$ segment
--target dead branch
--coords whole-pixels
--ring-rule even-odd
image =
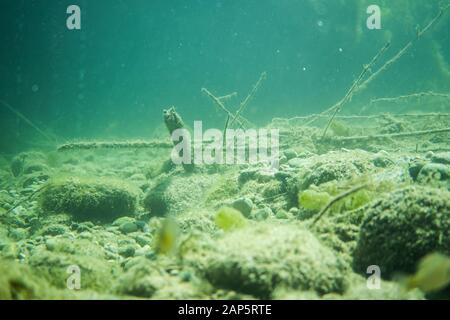
[[[342,199],[368,186],[366,185],[368,184],[364,184],[355,187],[340,194],[335,197],[329,201],[327,205],[321,210],[313,221],[311,225],[312,226],[314,226],[317,222],[327,211],[327,210],[337,202]]]
[[[244,129],[244,127],[242,123],[239,119],[235,119],[235,116],[227,109],[220,99],[211,93],[208,89],[204,88],[202,88],[201,91],[206,94],[209,98],[211,98],[216,105],[227,114],[227,116],[231,118],[236,120],[236,121],[241,128],[242,129]]]
[[[391,138],[398,138],[418,136],[426,135],[431,134],[446,133],[450,133],[450,128],[444,128],[442,129],[425,130],[419,131],[405,132],[401,133],[383,134],[360,136],[340,137],[336,137],[318,140],[319,141],[338,142],[351,142],[356,141],[373,140]]]
[[[247,96],[241,103],[237,112],[236,113],[235,118],[232,119],[230,125],[231,126],[236,118],[239,116],[250,101],[254,96],[259,88],[263,80],[265,80],[267,76],[266,72],[262,72],[258,80],[250,92]]]
[[[139,140],[137,141],[92,141],[88,142],[84,141],[68,143],[63,144],[58,147],[57,151],[83,150],[102,149],[117,149],[134,148],[138,149],[145,148],[172,148],[173,146],[170,142],[156,141],[143,141]]]

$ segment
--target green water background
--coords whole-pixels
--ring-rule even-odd
[[[188,123],[203,119],[205,127],[223,127],[224,116],[199,89],[206,87],[218,96],[237,91],[242,100],[264,70],[269,76],[245,112],[245,116],[261,126],[274,117],[289,117],[322,111],[342,97],[361,70],[387,41],[393,42],[384,62],[415,36],[417,26],[425,26],[439,10],[439,1],[419,0],[376,1],[354,0],[183,0],[73,0],[67,1],[45,0],[1,0],[0,8],[0,97],[45,130],[57,136],[59,140],[104,138],[108,139],[147,138],[162,130],[162,109],[174,105]],[[448,14],[400,60],[376,80],[359,96],[354,99],[348,110],[357,110],[364,102],[376,97],[393,96],[421,91],[450,92],[450,34],[450,18]],[[0,105],[0,153],[13,153],[45,142],[39,134],[6,108]],[[82,29],[77,32],[66,29],[66,7],[74,3],[81,7]],[[378,4],[382,10],[382,30],[367,30],[366,25],[368,4]]]

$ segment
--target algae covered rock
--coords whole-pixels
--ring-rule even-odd
[[[70,178],[56,179],[49,182],[42,193],[40,199],[40,203],[44,212],[59,213],[70,213],[76,218],[84,220],[110,220],[122,215],[133,214],[136,208],[136,204],[139,193],[138,189],[120,180],[108,178],[78,178],[72,177]]]
[[[67,287],[68,271],[73,265],[80,269],[81,285],[82,290],[89,289],[101,292],[107,292],[110,288],[110,284],[119,268],[118,264],[106,260],[104,250],[100,245],[89,240],[79,239],[75,241],[71,238],[57,237],[46,239],[46,243],[36,246],[29,256],[28,263],[38,275],[54,287],[63,289]]]
[[[298,225],[294,226],[261,222],[254,226],[241,229],[228,233],[223,237],[212,243],[209,249],[198,256],[194,254],[187,259],[196,259],[192,262],[210,283],[217,287],[252,295],[259,298],[270,298],[276,288],[281,287],[303,290],[311,290],[321,294],[332,292],[342,292],[345,286],[344,277],[347,269],[345,264],[329,249],[321,244],[319,240],[307,230]]]
[[[247,218],[249,218],[252,210],[253,209],[253,205],[252,201],[248,198],[243,197],[243,198],[236,199],[236,200],[232,202],[231,206],[235,209],[239,211]]]
[[[206,191],[210,189],[217,179],[218,175],[197,175],[183,174],[178,176],[164,177],[157,182],[155,184],[147,193],[144,199],[144,205],[146,209],[150,210],[151,214],[155,216],[163,216],[169,214],[177,214],[185,210],[191,209],[200,206],[203,200]]]
[[[320,163],[312,168],[311,172],[307,175],[305,180],[302,186],[304,190],[313,184],[317,186],[324,183],[334,180],[341,180],[348,179],[361,174],[362,171],[360,166],[358,166],[353,163],[346,161],[336,160],[333,162],[327,162],[320,164]]]
[[[445,254],[450,254],[450,192],[443,190],[426,187],[411,186],[392,193],[373,203],[368,208],[361,226],[359,237],[354,256],[354,266],[357,271],[364,272],[369,265],[379,265],[382,277],[389,278],[397,272],[403,272],[410,273],[414,272],[416,264],[422,257],[433,251],[438,251]]]
[[[443,164],[439,163],[428,163],[422,167],[418,175],[417,180],[420,183],[433,185],[437,186],[439,181],[443,182],[442,185],[447,185],[450,189],[450,165]]]
[[[23,152],[14,157],[11,162],[10,167],[12,173],[16,177],[22,174],[27,174],[38,171],[44,171],[48,169],[45,163],[46,159],[45,155],[39,152]]]
[[[61,292],[57,293],[55,289],[50,287],[48,283],[33,274],[29,267],[7,259],[0,259],[0,300],[19,300],[42,299],[50,299],[58,297],[63,298],[65,295]],[[67,294],[65,298],[70,298]]]
[[[154,262],[143,257],[139,257],[129,261],[125,266],[123,274],[118,279],[115,290],[118,294],[130,296],[134,296],[143,298],[166,299],[189,299],[200,298],[194,289],[189,282],[183,281],[181,277],[171,275],[166,272]]]

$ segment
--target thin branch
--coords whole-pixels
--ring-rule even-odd
[[[264,80],[267,78],[267,74],[266,72],[262,72],[258,80],[250,92],[244,100],[242,101],[238,110],[236,113],[235,118],[232,119],[230,125],[231,126],[236,118],[241,114],[244,109],[256,93],[260,86],[263,80]]]
[[[411,99],[411,98],[432,97],[437,97],[441,98],[450,99],[450,94],[441,93],[437,93],[430,91],[428,92],[423,92],[415,93],[407,95],[403,95],[395,97],[388,97],[373,99],[370,102],[370,104],[381,102],[396,102],[400,100]]]
[[[358,90],[361,88],[365,88],[372,81],[381,73],[387,69],[394,63],[399,59],[411,48],[415,41],[419,40],[423,35],[437,23],[446,11],[450,8],[450,4],[445,5],[447,6],[442,7],[436,16],[429,22],[427,26],[417,32],[417,36],[405,45],[394,57],[389,60],[365,81],[362,84]]]
[[[340,194],[328,202],[328,204],[321,210],[313,221],[311,225],[312,226],[314,226],[317,222],[327,211],[327,210],[337,202],[342,199],[368,186],[366,185],[368,184],[364,184],[355,187]]]
[[[0,103],[3,105],[31,127],[34,129],[45,138],[49,141],[53,143],[57,142],[54,140],[56,139],[53,139],[42,130],[38,127],[30,120],[26,117],[24,115],[9,104],[6,102],[2,100],[0,100]]]
[[[170,142],[152,141],[128,141],[106,142],[97,141],[91,142],[82,142],[76,142],[68,143],[61,145],[57,148],[57,151],[81,150],[102,149],[113,149],[136,148],[172,148],[173,146]]]
[[[221,100],[212,94],[208,89],[204,88],[203,88],[200,90],[213,100],[214,103],[222,110],[231,118],[236,120],[236,121],[241,128],[244,129],[244,127],[242,123],[239,119],[234,119],[236,118],[235,117],[224,105]]]
[[[425,130],[419,131],[405,132],[401,133],[383,134],[372,135],[362,136],[338,137],[329,138],[327,139],[323,139],[323,141],[343,142],[356,141],[372,140],[390,138],[399,138],[417,136],[432,134],[445,133],[450,133],[450,128],[444,128],[442,129]]]
[[[40,192],[49,185],[45,184],[43,184],[36,190],[26,197],[22,199],[18,202],[16,204],[3,214],[3,216],[7,216],[10,213],[15,209],[25,202],[31,200],[34,196]]]
[[[340,115],[342,116],[337,115],[334,119],[350,120],[369,119],[373,119],[384,118],[388,115],[394,117],[450,117],[450,113],[421,113],[401,114],[381,113],[383,114],[367,115]],[[328,116],[320,114],[313,114],[305,116],[298,116],[290,118],[273,118],[272,122],[290,122],[298,120],[309,120],[313,118],[328,118]]]
[[[336,115],[348,101],[350,101],[353,95],[359,88],[361,82],[367,73],[386,50],[390,47],[390,43],[388,41],[381,49],[373,58],[370,63],[364,66],[362,71],[359,76],[354,82],[342,100],[338,102],[335,106],[334,106],[329,109],[334,111],[334,112],[325,128],[322,136],[325,137],[328,129],[330,126]]]
[[[222,101],[225,100],[225,101],[228,100],[232,99],[232,98],[237,96],[237,92],[233,92],[233,93],[219,97],[217,97],[218,99]]]
[[[417,31],[417,37],[406,44],[394,57],[389,60],[374,73],[370,76],[362,83],[361,82],[365,74],[370,68],[378,58],[389,46],[389,44],[382,48],[382,49],[372,61],[369,65],[369,67],[365,66],[361,74],[358,78],[354,83],[343,99],[330,108],[321,113],[321,115],[328,114],[329,112],[333,112],[330,120],[324,130],[323,137],[325,137],[327,131],[333,120],[344,104],[349,101],[354,94],[358,92],[362,89],[367,87],[368,84],[380,74],[384,71],[392,64],[402,57],[412,46],[415,40],[417,40],[421,38],[425,32],[429,30],[442,17],[446,10],[450,8],[450,4],[445,5],[447,6],[442,7],[437,15],[428,23],[426,27],[421,30]],[[313,118],[307,125],[317,120],[317,118]]]

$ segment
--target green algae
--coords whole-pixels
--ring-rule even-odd
[[[214,220],[216,225],[220,228],[225,231],[229,231],[238,229],[247,226],[247,220],[240,211],[230,207],[223,207],[216,212]]]
[[[48,212],[55,213],[70,213],[76,218],[84,220],[96,219],[105,220],[111,220],[119,216],[127,214],[131,214],[135,212],[137,198],[139,191],[127,183],[117,179],[109,178],[68,177],[52,179],[46,186],[40,197],[40,204],[44,213]]]

